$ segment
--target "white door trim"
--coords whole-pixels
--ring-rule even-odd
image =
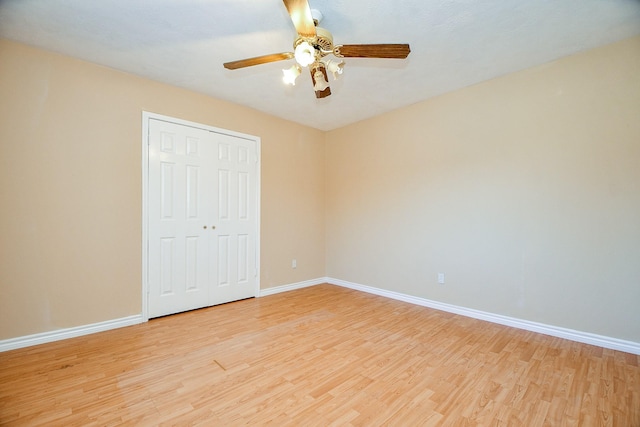
[[[149,161],[149,120],[154,119],[182,125],[194,127],[221,134],[237,137],[255,142],[257,155],[256,164],[256,207],[257,211],[256,220],[256,246],[255,251],[256,263],[254,296],[259,296],[260,290],[260,224],[261,176],[261,141],[259,137],[232,131],[198,123],[150,112],[142,111],[142,118],[142,240],[142,320],[147,322],[149,318],[148,295],[149,289],[148,276],[148,242],[149,232],[148,227]]]

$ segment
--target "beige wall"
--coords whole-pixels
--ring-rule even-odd
[[[261,284],[263,289],[326,276],[490,312],[640,342],[640,153],[640,38],[636,38],[487,82],[325,134],[236,105],[44,51],[0,39],[0,340],[125,317],[141,312],[141,114],[143,110],[259,136],[262,140]],[[436,273],[446,272],[446,285],[436,285]],[[291,258],[298,259],[298,269],[291,270]]]
[[[324,133],[239,106],[81,61],[6,41],[0,40],[0,298],[0,340],[120,318],[141,313],[141,127],[143,110],[167,115],[261,137],[262,160],[261,193],[261,287],[266,288],[324,276]],[[291,270],[291,260],[294,256],[298,261],[297,270]]]
[[[477,85],[331,132],[327,136],[327,276],[339,279],[498,314],[639,342],[640,340],[640,36],[626,41]],[[437,272],[446,273],[446,285],[437,285]]]

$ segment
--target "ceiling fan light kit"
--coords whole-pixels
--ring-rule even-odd
[[[343,73],[345,63],[343,62],[345,61],[338,61],[329,59],[325,61],[326,69],[333,74],[334,80],[337,80],[339,75]]]
[[[299,65],[303,67],[307,67],[316,61],[316,49],[309,42],[305,41],[301,41],[294,49],[294,56]]]
[[[286,84],[295,85],[295,81],[296,79],[300,74],[301,73],[301,69],[299,65],[295,64],[293,66],[287,69],[283,69],[283,82]]]
[[[315,93],[317,98],[325,98],[331,94],[325,65],[321,62],[317,62],[312,65],[311,70],[311,74]]]
[[[309,67],[315,93],[317,98],[325,98],[331,94],[327,71],[331,73],[335,81],[343,72],[345,61],[324,58],[331,54],[338,58],[354,57],[365,58],[380,58],[403,59],[407,57],[410,52],[409,44],[370,44],[334,45],[331,33],[327,30],[317,26],[322,19],[322,15],[318,10],[311,10],[307,0],[282,0],[290,15],[297,32],[297,36],[293,44],[294,52],[289,52],[267,55],[224,63],[224,67],[231,70],[283,60],[295,59],[296,63],[291,68],[283,69],[283,81],[288,84],[295,85],[295,80],[301,73],[301,69]]]

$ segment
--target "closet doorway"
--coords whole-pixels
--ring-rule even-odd
[[[147,319],[256,296],[259,289],[259,138],[149,113],[143,115],[144,143],[143,152],[144,172],[143,183],[144,225],[143,258],[144,266],[143,299]]]

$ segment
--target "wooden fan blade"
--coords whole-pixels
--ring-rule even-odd
[[[284,3],[292,20],[298,34],[303,37],[316,37],[316,31],[308,0],[283,0]]]
[[[292,59],[294,56],[294,54],[290,52],[285,52],[287,53],[282,53],[265,55],[241,60],[228,62],[223,64],[225,68],[232,70],[273,62],[284,60]]]
[[[353,44],[349,45],[339,45],[334,48],[334,54],[339,57],[381,58],[402,59],[407,57],[410,52],[409,44]]]

